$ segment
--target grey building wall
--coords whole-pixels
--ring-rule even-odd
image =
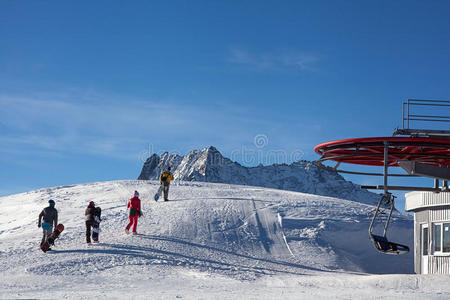
[[[430,256],[429,259],[429,263],[428,268],[429,274],[450,274],[450,258],[446,256]]]
[[[446,206],[441,206],[439,207],[433,207],[415,211],[414,219],[414,269],[415,273],[420,274],[421,272],[421,265],[422,261],[421,256],[422,247],[421,234],[421,225],[426,224],[428,225],[428,240],[432,242],[432,224],[436,222],[450,222],[450,207]],[[433,246],[431,242],[429,246],[428,269],[428,274],[450,274],[450,256],[433,255]]]

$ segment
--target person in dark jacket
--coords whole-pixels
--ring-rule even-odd
[[[91,242],[91,228],[93,228],[95,223],[95,218],[96,210],[95,205],[93,201],[90,201],[85,211],[85,215],[86,233],[86,241],[89,245]],[[93,239],[98,241],[98,235],[95,239],[94,233],[93,232],[92,237]]]
[[[134,193],[134,197],[130,198],[127,205],[128,210],[129,222],[127,226],[126,227],[125,231],[128,235],[130,233],[129,230],[132,225],[132,235],[137,234],[137,226],[138,218],[142,215],[141,208],[141,201],[139,198],[139,194],[136,190]]]
[[[56,227],[58,223],[58,211],[54,208],[55,204],[55,200],[48,200],[49,206],[43,209],[41,213],[39,215],[38,224],[38,228],[42,227],[43,231],[43,236],[41,242],[41,246],[51,234],[53,231],[53,227],[57,228]],[[50,247],[49,250],[51,250]]]

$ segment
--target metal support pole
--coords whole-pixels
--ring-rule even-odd
[[[389,164],[388,157],[388,147],[389,145],[387,141],[385,141],[384,144],[384,174],[383,172],[384,178],[384,193],[387,194],[388,194],[388,162]]]
[[[405,125],[403,124],[405,124],[404,120],[405,122],[405,102],[403,102],[402,105],[402,129],[405,129]]]
[[[380,211],[381,205],[384,199],[385,199],[385,195],[383,195],[379,200],[373,217],[372,218],[369,228],[369,235],[372,236],[373,227],[376,219],[377,218]]]
[[[409,111],[410,105],[410,99],[408,99],[407,106],[407,129],[409,129],[409,119],[410,109]]]
[[[390,208],[390,212],[385,225],[383,235],[385,238],[387,230],[394,207],[394,199],[388,190],[388,168],[389,162],[388,158],[389,152],[389,144],[386,140],[384,143],[384,198],[385,196],[387,202],[385,203],[390,203],[391,207]]]
[[[392,215],[392,213],[394,209],[394,197],[390,194],[385,196],[390,197],[390,199],[389,200],[391,205],[389,214],[384,228],[383,236],[386,238],[387,229],[389,225],[390,220]]]
[[[335,172],[337,170],[341,163],[340,161],[338,162],[337,163],[333,169]]]
[[[434,187],[435,189],[439,189],[439,185],[440,181],[438,178],[435,178],[434,181]]]

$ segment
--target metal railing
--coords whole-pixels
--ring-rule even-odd
[[[411,121],[439,122],[450,122],[450,116],[429,114],[420,114],[412,113],[412,109],[417,106],[428,107],[443,108],[447,107],[450,114],[450,101],[440,100],[428,100],[412,99],[408,99],[407,102],[403,102],[402,121],[402,125],[403,129],[410,129],[410,125]]]

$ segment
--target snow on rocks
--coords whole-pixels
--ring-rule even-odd
[[[381,197],[377,194],[361,189],[360,186],[344,179],[339,173],[318,168],[310,161],[302,160],[289,164],[275,164],[267,166],[245,167],[225,157],[215,147],[211,146],[202,150],[193,150],[184,157],[174,154],[164,153],[161,157],[155,153],[147,159],[138,178],[142,180],[158,180],[162,170],[171,167],[176,181],[189,181],[221,183],[273,188],[334,197],[375,205]]]

